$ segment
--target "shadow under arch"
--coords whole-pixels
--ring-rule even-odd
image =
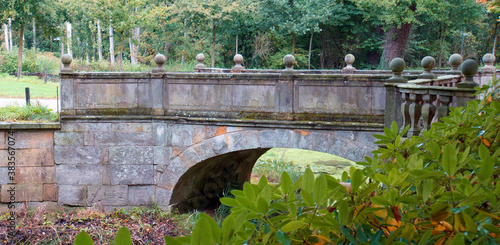
[[[220,203],[219,198],[221,197],[225,188],[230,185],[242,187],[244,182],[249,181],[255,162],[266,152],[272,148],[256,148],[231,152],[220,155],[201,161],[189,169],[180,177],[175,186],[169,203],[183,212],[197,209],[216,208]]]

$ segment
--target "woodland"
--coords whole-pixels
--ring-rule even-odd
[[[485,0],[252,0],[7,0],[0,2],[0,24],[2,28],[0,43],[2,53],[18,51],[18,71],[25,50],[50,52],[59,57],[63,53],[69,53],[76,59],[85,62],[107,62],[121,69],[124,63],[150,65],[157,52],[167,56],[167,63],[194,63],[197,53],[205,53],[207,65],[213,67],[232,67],[235,53],[243,54],[246,68],[282,68],[282,57],[288,54],[295,54],[297,69],[337,69],[343,66],[344,55],[351,53],[356,57],[355,66],[359,69],[387,69],[389,62],[396,57],[404,57],[408,67],[418,67],[422,57],[430,55],[436,58],[438,68],[446,66],[449,55],[459,52],[465,58],[479,59],[484,54],[490,52],[494,53],[497,46],[498,2]]]

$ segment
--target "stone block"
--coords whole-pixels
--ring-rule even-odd
[[[19,184],[15,185],[7,184],[1,186],[1,202],[30,202],[32,201],[36,202],[43,201],[43,184]]]
[[[62,205],[79,206],[85,206],[86,204],[87,194],[87,190],[86,186],[80,185],[59,185],[58,188],[58,204]]]
[[[52,148],[42,148],[40,149],[16,149],[14,156],[8,154],[7,150],[0,150],[0,167],[8,166],[8,162],[11,162],[7,159],[14,157],[14,161],[16,166],[36,167],[37,166],[54,166],[54,160]]]
[[[0,185],[2,185],[7,184],[11,182],[8,175],[8,168],[6,167],[0,167]]]
[[[84,140],[83,145],[89,146],[90,145],[94,145],[94,133],[92,132],[84,132]]]
[[[152,164],[154,161],[154,154],[152,146],[122,146],[118,147],[109,147],[109,163],[112,164]]]
[[[153,138],[152,133],[132,133],[110,132],[102,132],[100,133],[95,133],[94,140],[95,145],[116,146],[146,146],[153,145]]]
[[[201,158],[197,153],[192,147],[189,147],[179,155],[179,156],[188,167],[191,167],[203,160]]]
[[[184,146],[190,146],[199,142],[205,139],[205,126],[196,125],[174,124],[169,126],[169,131],[171,135],[171,146],[181,147]]]
[[[241,131],[244,129],[241,127],[226,127],[226,132],[229,133],[234,132]]]
[[[201,160],[204,160],[212,157],[216,155],[216,154],[213,150],[212,145],[212,141],[210,140],[206,140],[194,145],[193,144],[193,148],[199,156]]]
[[[56,168],[56,183],[59,185],[101,185],[103,181],[103,166],[99,165],[57,165]]]
[[[79,164],[77,163],[86,164],[100,164],[102,156],[102,147],[86,146],[59,146],[55,145],[54,148],[54,159],[56,164]]]
[[[259,131],[260,145],[263,148],[272,148],[276,147],[276,134],[275,130],[261,130],[263,131]]]
[[[355,132],[351,131],[335,131],[334,133],[334,137],[340,137],[344,138],[348,140],[354,140],[355,138]]]
[[[61,125],[61,131],[66,132],[110,132],[111,130],[112,123],[98,123],[94,122],[90,123],[74,122],[62,122]]]
[[[136,206],[145,205],[151,205],[153,202],[155,198],[155,187],[152,185],[145,185],[143,186],[129,186],[128,195],[128,205]]]
[[[377,147],[374,142],[377,140],[372,136],[375,134],[379,134],[382,132],[363,132],[359,131],[354,133],[355,136],[355,140],[359,142],[364,145],[373,146],[373,150],[377,149]]]
[[[165,206],[170,205],[170,201],[172,194],[173,191],[171,189],[167,189],[159,187],[156,187],[156,203],[161,206]]]
[[[311,150],[316,151],[324,152],[328,152],[328,150],[330,147],[331,142],[330,141],[329,134],[325,132],[323,133],[317,132],[313,132],[309,135],[311,135]]]
[[[7,149],[6,141],[7,139],[7,131],[0,131],[0,149]]]
[[[341,157],[347,158],[346,157],[346,153],[349,149],[349,142],[347,139],[343,138],[336,138],[335,136],[331,136],[331,140],[329,141],[330,145],[330,146],[327,151],[322,151],[324,152]],[[351,160],[353,159],[348,159]]]
[[[151,165],[111,165],[107,166],[108,171],[107,172],[107,177],[109,178],[111,185],[144,185],[153,184],[154,178],[154,167],[151,163]]]
[[[276,147],[285,148],[292,148],[293,146],[293,131],[291,130],[281,129],[277,129],[275,130],[276,134],[276,140],[277,144]]]
[[[112,124],[112,129],[110,129],[114,132],[128,132],[133,133],[148,132],[152,132],[152,127],[151,123],[115,123],[117,124]]]
[[[155,184],[164,188],[173,189],[178,180],[188,169],[185,163],[179,158],[174,158],[169,164],[165,165],[158,165],[155,170]]]
[[[172,151],[172,147],[155,146],[154,149],[154,164],[165,164],[169,162],[172,159],[173,155]]]
[[[170,131],[168,131],[168,127],[166,123],[153,123],[152,129],[153,135],[154,146],[167,146],[168,144],[168,140],[171,138],[166,134],[170,134]]]
[[[228,141],[229,151],[236,151],[248,149],[251,149],[260,148],[258,131],[241,131],[243,132],[239,132],[231,133],[227,134]]]
[[[43,184],[43,200],[46,201],[58,201],[58,188],[56,184]]]
[[[207,139],[210,138],[220,135],[226,134],[227,132],[227,127],[225,126],[206,126],[206,137]]]
[[[84,133],[78,132],[54,132],[54,144],[57,145],[83,145],[84,143]]]
[[[110,205],[117,206],[122,205],[126,205],[128,200],[128,186],[124,185],[117,186],[90,186],[86,188],[88,188],[87,197],[87,205],[93,204]]]
[[[36,131],[15,131],[13,136],[7,134],[7,137],[11,137],[14,138],[13,142],[15,143],[12,147],[16,149],[16,150],[21,149],[36,149],[47,148],[51,149],[53,146],[53,131],[44,130]]]
[[[309,131],[303,130],[296,130],[295,132],[294,130],[293,147],[295,148],[309,150],[311,150],[311,134]]]
[[[17,167],[15,173],[15,178],[13,183],[23,184],[42,183],[55,183],[55,167]]]
[[[229,151],[229,147],[227,141],[226,135],[224,134],[212,138],[210,139],[212,148],[215,154],[216,153],[218,155],[226,153]]]

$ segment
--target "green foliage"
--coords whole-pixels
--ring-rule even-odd
[[[118,231],[114,240],[113,245],[127,245],[132,244],[130,231],[124,226],[118,230]],[[94,245],[92,239],[85,231],[81,231],[77,236],[73,244],[76,245]]]
[[[25,106],[9,105],[4,107],[0,107],[0,121],[57,121],[59,118],[59,114],[52,112],[52,109],[49,109],[45,106],[44,106],[37,103],[31,106]]]
[[[500,172],[500,81],[494,81],[491,85],[477,89],[483,93],[483,99],[469,102],[465,108],[452,108],[449,116],[444,118],[423,135],[406,139],[402,137],[407,128],[401,132],[395,123],[384,131],[384,135],[377,135],[378,143],[388,146],[374,151],[374,158],[366,157],[366,162],[358,163],[367,166],[363,169],[352,168],[342,176],[350,180],[350,188],[346,188],[336,179],[327,175],[315,176],[309,168],[297,181],[292,181],[288,173],[283,172],[280,185],[270,185],[264,176],[256,185],[245,183],[242,190],[231,191],[235,198],[221,197],[221,203],[232,207],[231,213],[220,226],[209,216],[202,213],[190,237],[164,238],[168,244],[243,244],[247,243],[282,244],[431,244],[497,244],[500,240],[500,187],[497,183]]]
[[[23,72],[28,73],[41,73],[45,72],[45,68],[47,68],[47,72],[51,74],[59,73],[60,67],[60,58],[55,57],[53,53],[45,52],[36,52],[32,49],[28,49],[30,50],[25,50],[25,58],[22,59],[23,65]],[[17,71],[18,59],[17,55],[18,51],[17,47],[13,47],[11,52],[4,51],[0,51],[0,72],[10,73],[14,73]]]

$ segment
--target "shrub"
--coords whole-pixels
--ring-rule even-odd
[[[0,121],[57,121],[59,118],[59,114],[52,112],[52,110],[45,106],[38,103],[28,106],[9,105],[4,107],[0,107]]]
[[[499,81],[494,81],[492,87],[486,86],[478,90],[486,93],[483,99],[469,102],[465,108],[452,108],[449,115],[422,135],[403,140],[403,135],[407,128],[399,133],[396,123],[384,130],[385,135],[377,135],[378,143],[388,146],[374,151],[374,158],[366,157],[365,169],[352,169],[343,175],[350,180],[350,189],[346,189],[339,181],[328,175],[315,176],[309,168],[295,183],[285,171],[279,185],[270,185],[263,176],[256,186],[245,182],[243,190],[232,190],[233,198],[223,197],[220,202],[231,207],[231,213],[223,222],[221,228],[209,215],[201,214],[190,237],[165,237],[167,244],[241,244],[245,243],[296,244],[300,243],[315,244],[435,244],[498,244],[500,233],[500,187],[497,183],[500,172],[500,96]]]

